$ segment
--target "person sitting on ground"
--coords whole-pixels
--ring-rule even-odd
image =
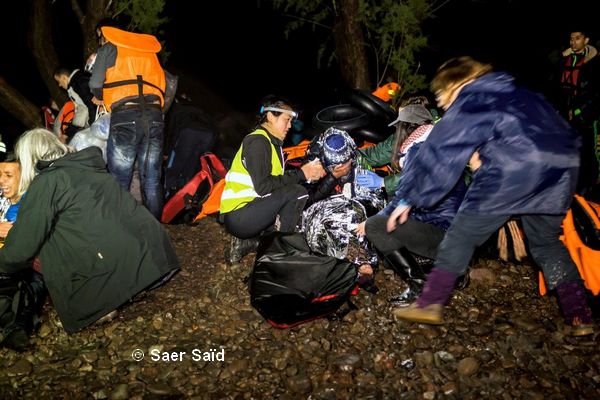
[[[93,95],[89,87],[90,73],[78,69],[72,70],[62,67],[55,70],[53,77],[61,89],[66,90],[70,100],[74,103],[75,109],[75,113],[71,123],[64,133],[66,134],[69,140],[73,137],[76,132],[92,124],[96,117],[97,107],[92,101]]]
[[[362,161],[367,163],[371,167],[389,166],[392,172],[384,177],[368,169],[363,170],[356,177],[356,184],[373,189],[384,187],[389,199],[393,197],[400,177],[405,155],[416,139],[417,143],[424,141],[427,135],[421,135],[405,144],[406,139],[417,128],[424,125],[431,127],[434,118],[428,109],[429,101],[425,96],[414,96],[403,102],[401,108],[406,107],[405,112],[399,117],[387,126],[396,128],[396,132],[385,140],[374,146],[359,150]]]
[[[299,169],[284,171],[284,163],[282,145],[287,133],[291,127],[291,122],[297,115],[288,101],[270,95],[263,102],[256,127],[253,132],[244,138],[240,147],[225,178],[226,182],[220,205],[220,212],[224,220],[226,230],[232,235],[227,261],[231,263],[237,262],[246,254],[256,248],[260,234],[268,230],[278,230],[284,232],[294,232],[308,198],[307,189],[299,183],[309,180],[315,181],[320,179],[325,173],[319,161],[315,160],[305,164]]]
[[[179,268],[179,262],[165,230],[159,222],[108,174],[99,148],[91,147],[73,153],[50,132],[44,129],[35,129],[24,133],[15,146],[15,152],[20,163],[22,178],[31,182],[20,207],[19,217],[13,226],[0,253],[0,273],[11,274],[26,269],[28,260],[39,254],[43,274],[52,302],[67,333],[74,333],[112,312],[144,290],[153,288],[169,279]]]
[[[492,71],[492,66],[468,57],[460,57],[444,62],[430,84],[439,104],[446,112],[419,150],[418,156],[404,169],[393,204],[394,209],[387,222],[388,232],[406,222],[412,207],[428,208],[438,203],[461,179],[465,165],[476,151],[481,164],[475,173],[457,213],[437,250],[435,264],[417,301],[409,306],[395,309],[393,313],[398,319],[433,324],[443,324],[443,307],[450,298],[457,278],[464,274],[474,251],[513,215],[520,215],[532,257],[543,271],[546,285],[550,291],[555,289],[566,322],[574,336],[593,335],[592,318],[579,272],[559,237],[562,232],[561,224],[572,201],[578,176],[580,137],[545,99],[537,94],[515,85],[513,77],[506,73]]]
[[[309,197],[304,208],[310,207],[311,205],[332,195],[341,193],[342,187],[352,179],[353,166],[355,159],[356,145],[350,136],[345,132],[332,127],[328,129],[319,135],[315,136],[308,148],[305,155],[302,159],[304,163],[318,159],[324,168],[325,174],[318,182],[304,184],[308,190]],[[342,155],[336,155],[337,152]]]
[[[0,285],[4,304],[0,308],[0,330],[1,336],[0,345],[20,351],[25,350],[29,343],[29,336],[33,331],[39,318],[39,313],[44,299],[45,289],[43,279],[39,273],[30,268],[27,268],[18,274],[6,274],[0,273]],[[21,202],[29,184],[27,179],[21,179],[20,165],[13,152],[5,153],[0,151],[0,247],[4,246],[4,241],[16,220]]]
[[[407,222],[388,234],[386,226],[389,214],[394,210],[390,205],[358,227],[358,233],[365,236],[382,254],[387,263],[402,279],[408,286],[406,290],[389,300],[396,305],[406,305],[412,302],[420,293],[425,281],[426,273],[432,266],[418,263],[413,254],[433,260],[435,259],[438,246],[456,213],[466,191],[465,179],[460,179],[446,197],[435,205],[427,209],[414,209]],[[412,102],[398,110],[398,118],[391,124],[397,127],[394,146],[386,151],[391,155],[391,164],[398,173],[392,176],[392,184],[397,184],[402,174],[401,171],[415,158],[420,147],[428,138],[433,127],[431,113],[422,105]],[[359,174],[356,182],[366,184]],[[366,185],[374,189],[379,185]],[[370,171],[364,172],[374,174]]]
[[[360,200],[352,197],[353,190],[341,190],[339,186],[352,183],[352,167],[356,154],[356,145],[347,132],[331,127],[326,130],[316,141],[321,147],[320,151],[311,148],[310,153],[318,153],[321,163],[328,172],[329,180],[335,184],[336,188],[330,186],[328,195],[322,187],[314,199],[313,204],[304,211],[302,221],[302,231],[312,251],[340,259],[346,259],[357,266],[357,271],[359,275],[359,284],[366,289],[373,287],[373,266],[377,264],[377,256],[366,241],[355,233],[356,226],[367,218],[367,210]]]

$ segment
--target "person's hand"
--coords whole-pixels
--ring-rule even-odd
[[[336,164],[331,172],[333,176],[337,179],[347,175],[350,172],[352,164],[352,160],[350,160],[343,164]]]
[[[374,172],[368,170],[364,170],[364,171],[356,175],[356,183],[361,186],[371,189],[377,189],[382,187],[384,182],[384,178],[379,176]]]
[[[366,231],[365,229],[366,225],[366,221],[362,221],[357,227],[355,231],[355,233],[359,236],[364,236]]]
[[[411,208],[411,206],[407,204],[401,204],[394,210],[388,219],[387,224],[387,233],[391,232],[396,229],[398,223],[403,224],[407,221]]]
[[[99,106],[99,105],[103,105],[105,101],[97,99],[95,96],[91,99],[92,103]]]
[[[12,222],[0,222],[0,236],[1,238],[5,238],[10,230],[12,228],[13,224]]]
[[[481,167],[482,163],[481,159],[480,159],[478,151],[475,151],[472,155],[470,159],[468,164],[471,170],[474,172],[480,167]]]
[[[326,172],[318,159],[314,159],[314,160],[304,164],[301,168],[305,176],[308,181],[315,181],[320,179],[321,177],[325,176]]]

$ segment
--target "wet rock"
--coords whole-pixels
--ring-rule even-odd
[[[38,331],[38,335],[40,338],[44,338],[48,336],[48,335],[52,333],[52,327],[47,323],[43,323],[40,327]]]
[[[172,394],[172,390],[167,384],[163,383],[155,383],[147,386],[148,393],[149,392],[153,394],[163,396]]]
[[[111,391],[110,398],[112,400],[122,400],[127,399],[129,398],[129,394],[128,385],[126,384],[119,384]]]
[[[33,368],[32,364],[28,360],[24,359],[20,359],[7,369],[6,372],[8,376],[16,376],[27,375],[31,373]]]
[[[361,366],[361,359],[359,355],[353,354],[346,354],[338,357],[333,361],[333,365],[337,366],[341,371],[352,371],[357,368]]]
[[[478,371],[479,367],[479,363],[474,357],[468,357],[463,359],[458,363],[457,368],[457,372],[459,376],[470,376],[474,374]]]
[[[294,393],[301,394],[309,394],[312,390],[312,383],[310,379],[304,373],[299,375],[290,377],[286,381],[286,385],[288,389]]]
[[[479,286],[485,286],[493,284],[496,280],[496,274],[491,270],[487,268],[472,268],[469,273],[469,277],[472,285]]]

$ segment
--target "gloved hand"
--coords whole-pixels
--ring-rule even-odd
[[[356,183],[360,186],[366,187],[370,189],[377,189],[382,187],[383,185],[384,178],[379,176],[374,172],[367,170],[365,170],[360,173],[356,175]]]

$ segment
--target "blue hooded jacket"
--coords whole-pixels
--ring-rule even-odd
[[[443,117],[434,127],[428,139],[422,145],[417,155],[404,170],[392,206],[398,205],[401,199],[418,208],[430,208],[440,202],[452,189],[462,177],[465,166],[474,152],[478,149],[482,165],[474,174],[460,209],[471,213],[500,215],[523,214],[564,214],[570,205],[578,176],[580,137],[539,94],[515,86],[512,76],[505,73],[496,72],[487,74],[466,85]]]

